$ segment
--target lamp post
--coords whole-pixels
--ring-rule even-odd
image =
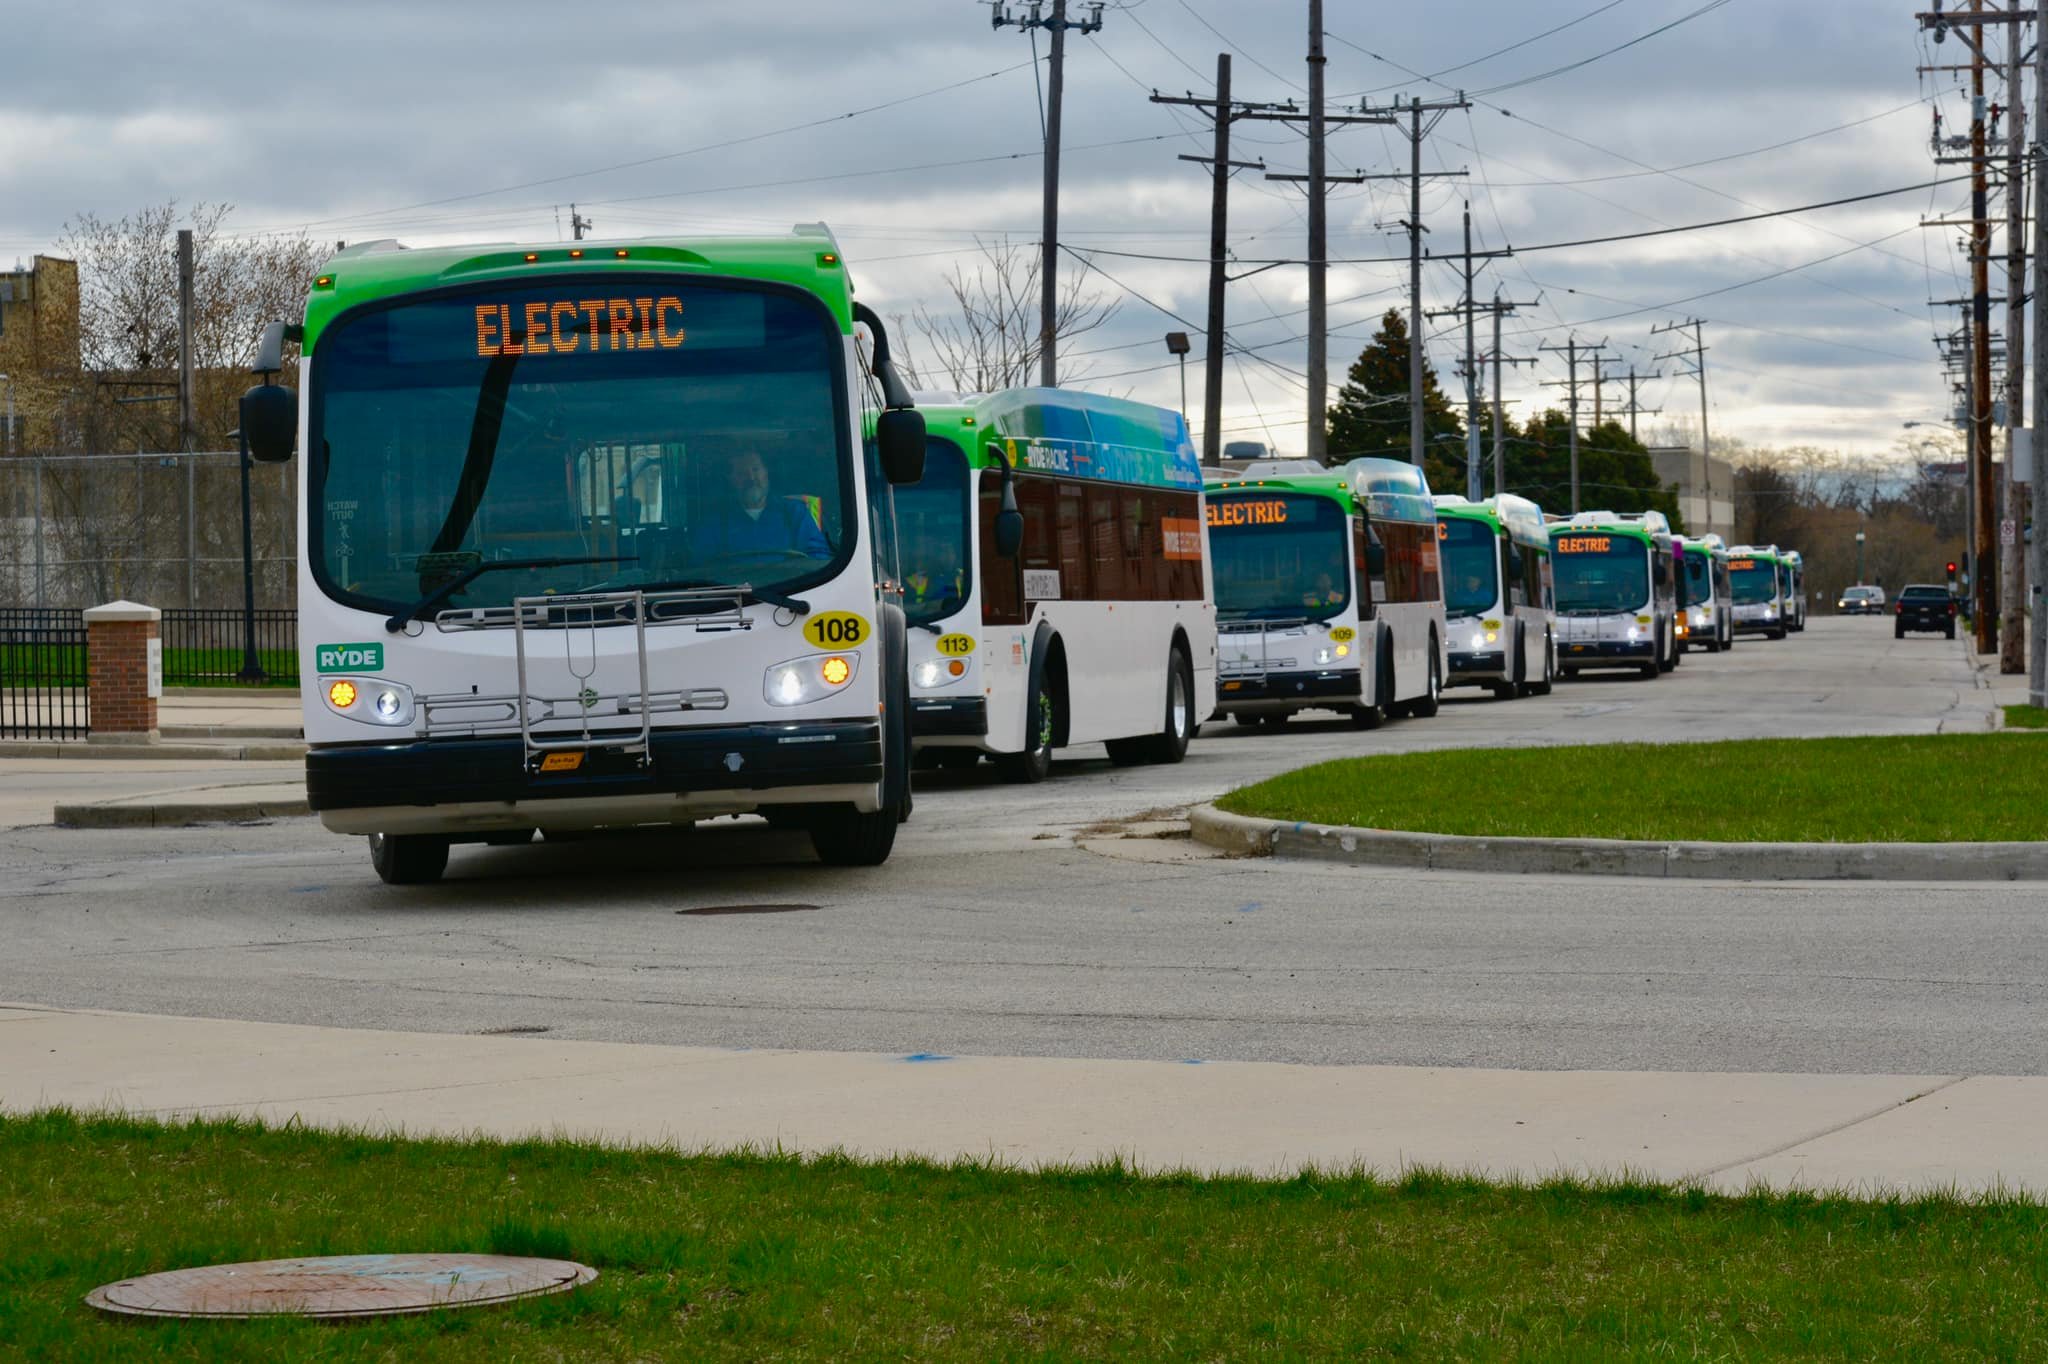
[[[7,385],[6,412],[6,438],[5,443],[6,453],[11,456],[14,452],[15,442],[14,430],[15,426],[15,415],[14,382],[9,374],[0,373],[0,381]]]
[[[1186,360],[1191,348],[1189,333],[1176,331],[1165,334],[1165,343],[1170,353],[1179,358],[1181,396],[1181,410],[1185,421],[1187,406],[1186,383]]]
[[[1856,533],[1855,538],[1857,549],[1857,584],[1861,586],[1864,582],[1864,548],[1867,534],[1860,528]]]
[[[238,426],[234,434],[238,443],[242,509],[244,600],[244,662],[236,677],[243,682],[260,683],[268,679],[261,665],[256,643],[251,482],[251,462],[242,402],[238,401]]]

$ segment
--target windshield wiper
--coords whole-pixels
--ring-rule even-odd
[[[388,618],[384,627],[391,633],[401,633],[407,624],[420,617],[423,612],[443,602],[454,593],[490,571],[550,568],[601,563],[608,564],[638,562],[638,556],[591,556],[587,557],[562,557],[480,562],[438,586],[410,606]]]

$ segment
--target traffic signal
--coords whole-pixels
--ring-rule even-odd
[[[1950,560],[1946,565],[1946,572],[1948,577],[1953,578],[1956,576],[1958,567],[1956,562]]]

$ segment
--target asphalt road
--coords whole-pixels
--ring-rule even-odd
[[[531,1032],[570,1038],[903,1052],[1623,1069],[2042,1074],[2048,1058],[2038,1017],[2048,989],[2047,899],[2036,886],[1710,883],[1402,873],[1208,857],[1183,841],[1120,837],[1145,816],[1323,756],[1438,746],[1981,730],[1991,705],[1956,646],[1933,636],[1894,642],[1883,620],[1817,620],[1804,636],[1688,659],[1674,676],[1561,685],[1550,699],[1450,701],[1440,717],[1358,734],[1341,720],[1274,733],[1211,725],[1182,766],[1124,771],[1082,756],[1037,788],[1005,787],[988,771],[921,780],[917,813],[887,867],[854,873],[817,867],[802,841],[742,820],[671,833],[510,850],[460,849],[443,886],[397,890],[376,883],[360,841],[329,836],[311,820],[194,831],[17,830],[0,836],[0,998],[64,1006],[444,1032]]]

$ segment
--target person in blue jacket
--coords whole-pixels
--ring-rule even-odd
[[[831,559],[833,551],[824,534],[812,498],[773,495],[767,464],[757,451],[745,450],[731,457],[725,471],[728,501],[707,529],[710,550],[738,558],[761,554],[792,553],[819,559]]]

